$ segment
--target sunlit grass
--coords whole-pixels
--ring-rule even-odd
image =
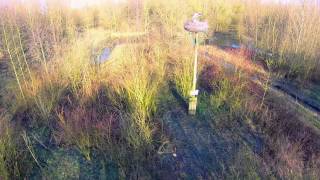
[[[48,12],[44,13],[36,8],[20,6],[12,7],[0,11],[1,39],[0,59],[4,59],[10,66],[8,70],[8,84],[4,89],[3,99],[10,100],[6,109],[6,116],[0,116],[0,178],[8,179],[13,175],[18,178],[28,178],[36,171],[41,173],[45,159],[41,161],[42,156],[38,155],[37,147],[76,149],[86,161],[93,161],[97,152],[101,153],[118,166],[124,176],[144,168],[148,161],[156,160],[154,153],[156,148],[166,138],[159,108],[172,106],[164,101],[174,87],[184,100],[188,100],[192,84],[194,50],[192,44],[192,35],[183,30],[183,22],[195,12],[202,12],[210,25],[210,33],[201,36],[204,40],[211,37],[214,31],[232,31],[241,41],[246,38],[251,40],[243,43],[254,44],[249,55],[243,47],[240,52],[223,50],[217,47],[200,45],[199,72],[210,63],[218,67],[217,73],[207,81],[212,87],[211,91],[201,90],[201,97],[205,103],[200,102],[199,114],[214,123],[228,125],[234,122],[254,119],[255,112],[264,108],[264,96],[261,102],[255,102],[256,107],[250,110],[253,99],[249,94],[252,77],[269,78],[270,72],[255,64],[249,56],[254,56],[257,48],[272,54],[267,63],[272,70],[276,71],[280,69],[286,75],[303,80],[317,79],[319,71],[319,13],[309,6],[304,9],[293,6],[268,6],[263,10],[264,4],[249,4],[235,0],[221,1],[169,0],[159,1],[147,0],[139,6],[133,3],[114,5],[93,6],[85,9],[71,9],[58,3],[50,2]],[[104,48],[110,48],[111,54],[107,61],[100,64],[95,62]],[[248,166],[248,177],[256,177],[252,166]],[[45,134],[42,141],[32,137],[33,133]],[[231,74],[226,72],[230,67],[221,67],[221,62],[232,66]],[[266,82],[265,94],[270,82]]]

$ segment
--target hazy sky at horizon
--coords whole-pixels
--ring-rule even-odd
[[[97,5],[104,2],[117,3],[119,3],[127,1],[128,0],[65,0],[64,2],[70,6],[70,7],[75,8],[81,8],[94,5]],[[0,5],[4,6],[7,5],[8,5],[13,2],[27,3],[34,2],[38,3],[42,6],[46,6],[46,4],[47,0],[0,0]]]
[[[118,3],[125,2],[129,0],[63,0],[72,8],[77,8],[77,9],[89,6],[96,5],[97,5],[103,2]],[[9,2],[23,2],[21,3],[35,2],[35,1],[39,3],[42,7],[45,7],[46,5],[46,1],[48,0],[0,0],[0,5],[7,5],[11,3]],[[305,0],[261,0],[261,2],[266,3],[271,3],[269,2],[278,3],[300,3],[304,1]],[[320,5],[320,0],[317,0],[319,5]]]

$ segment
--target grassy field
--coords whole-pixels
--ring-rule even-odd
[[[308,104],[297,100],[300,95],[304,99],[312,99],[316,107],[320,102],[319,96],[320,76],[320,10],[311,0],[301,4],[264,3],[257,0],[184,0],[141,0],[118,3],[107,2],[79,9],[71,8],[63,1],[47,0],[47,8],[39,7],[36,0],[29,3],[13,2],[0,8],[0,179],[320,179],[320,112],[309,108]],[[200,34],[198,85],[199,93],[197,112],[195,116],[188,115],[188,101],[192,83],[194,51],[192,35],[183,29],[184,21],[191,18],[194,12],[201,12],[210,25],[209,32]],[[279,91],[272,86],[280,80],[287,83],[288,91]],[[106,48],[111,51],[105,62],[99,63]]]

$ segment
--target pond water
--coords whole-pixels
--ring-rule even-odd
[[[101,64],[109,60],[110,58],[110,57],[112,50],[111,48],[104,48],[102,52],[98,57],[96,60],[96,64]]]
[[[215,32],[212,38],[207,41],[208,44],[215,45],[222,48],[227,48],[240,49],[241,47],[240,41],[239,40],[236,35],[236,34],[228,32]]]

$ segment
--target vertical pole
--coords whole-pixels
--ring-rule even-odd
[[[194,65],[193,76],[193,80],[192,91],[196,91],[197,74],[197,70],[198,54],[198,33],[195,33],[195,54]]]
[[[194,62],[193,77],[193,81],[192,88],[190,93],[189,104],[189,113],[190,115],[194,115],[196,114],[197,100],[198,90],[196,90],[197,75],[198,51],[198,45],[199,47],[198,40],[198,33],[195,33],[195,57]]]

